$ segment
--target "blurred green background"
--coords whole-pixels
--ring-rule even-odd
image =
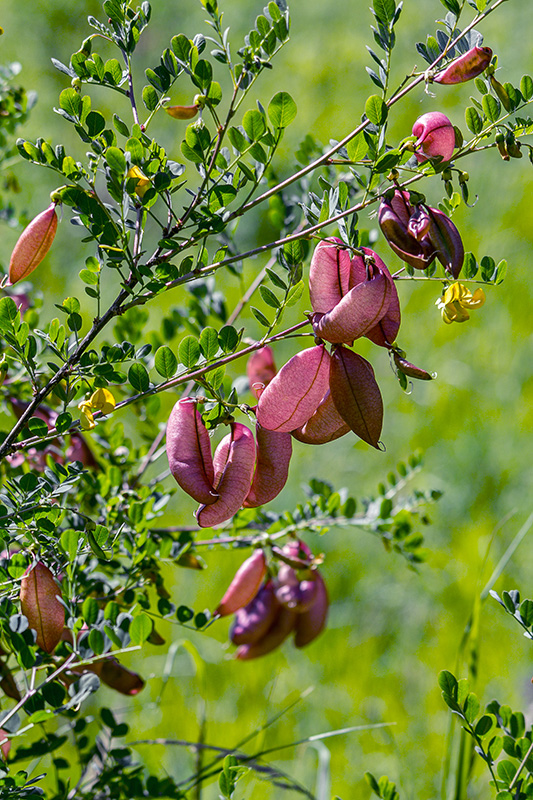
[[[480,198],[473,208],[460,207],[455,217],[467,250],[509,260],[508,277],[500,287],[488,287],[486,304],[464,325],[444,326],[434,303],[440,292],[439,283],[402,282],[399,286],[404,321],[398,339],[412,361],[439,375],[432,384],[418,383],[409,397],[401,392],[389,366],[387,354],[364,344],[362,354],[370,354],[385,401],[384,454],[348,437],[319,449],[296,445],[289,483],[274,507],[291,507],[302,498],[301,484],[313,477],[329,480],[360,496],[373,492],[381,479],[416,448],[424,452],[425,466],[413,485],[444,490],[444,498],[429,512],[434,524],[426,530],[429,560],[414,574],[400,557],[386,553],[377,539],[357,530],[307,538],[312,548],[327,555],[323,570],[332,601],[328,630],[304,652],[289,645],[258,662],[236,663],[226,645],[226,621],[190,638],[206,663],[202,682],[186,649],[178,648],[171,664],[165,648],[154,648],[142,664],[129,660],[149,681],[144,693],[126,704],[110,693],[104,700],[122,710],[131,727],[130,740],[162,737],[197,740],[199,715],[205,702],[208,744],[231,746],[311,686],[315,689],[255,742],[270,747],[332,729],[378,722],[395,722],[392,728],[330,738],[324,745],[285,750],[276,764],[313,789],[320,761],[324,775],[330,758],[331,795],[347,800],[371,795],[363,777],[365,770],[399,781],[402,800],[437,796],[449,720],[435,679],[442,668],[454,670],[462,634],[476,596],[532,508],[532,292],[529,277],[533,239],[532,168],[526,159],[504,163],[494,150],[468,162],[471,196]],[[322,143],[345,136],[359,121],[365,98],[376,91],[363,68],[372,63],[364,45],[373,46],[367,0],[293,0],[291,40],[251,93],[265,104],[277,90],[290,91],[299,108],[276,165],[279,175],[290,173],[291,151],[309,130]],[[51,56],[66,62],[88,33],[87,14],[102,15],[97,0],[2,0],[0,63],[16,60],[22,63],[21,84],[38,92],[39,100],[21,136],[65,143],[82,156],[68,124],[51,110],[69,79],[51,66]],[[494,697],[524,711],[533,703],[531,645],[491,598],[484,605],[480,631],[478,692],[485,703]],[[501,79],[518,85],[521,75],[533,72],[529,0],[512,0],[483,24],[484,41],[498,53]],[[153,20],[137,52],[137,86],[141,89],[143,68],[156,65],[172,34],[208,32],[199,2],[153,0]],[[77,274],[86,256],[78,231],[65,222],[37,281],[47,308],[69,294],[83,296]],[[174,572],[173,601],[213,609],[243,556],[230,550],[203,553],[210,569],[202,573]],[[430,110],[442,110],[465,131],[463,111],[474,88],[468,84],[454,88],[435,87],[436,98],[417,90],[391,113],[388,141],[393,144],[410,133],[415,117]],[[400,22],[393,73],[397,84],[421,59],[414,49],[415,41],[424,40],[444,11],[438,0],[407,0]],[[22,187],[17,203],[32,216],[46,206],[56,177],[22,162],[15,170]],[[139,746],[141,757],[162,771],[184,778],[193,771],[194,756],[178,747]],[[519,588],[528,597],[533,564],[533,543],[526,538],[495,589]],[[225,24],[231,26],[234,53],[262,7],[260,2],[226,0]],[[257,216],[237,234],[243,250],[269,240],[269,226]],[[190,524],[194,504],[179,491],[162,523]],[[161,137],[171,156],[179,158],[180,129],[167,117],[160,119]],[[282,791],[246,778],[237,798],[279,798]],[[157,327],[162,314],[185,299],[178,289],[151,309],[150,325]],[[226,275],[217,282],[231,309],[239,296],[238,280]],[[0,258],[5,265],[18,232],[2,228]],[[481,761],[469,797],[489,797]],[[121,113],[115,96],[93,92],[98,107]],[[393,270],[401,266],[380,236],[375,247]],[[191,102],[193,91],[184,80],[171,95],[174,102]],[[432,205],[440,201],[443,187],[438,179],[424,188]],[[185,630],[161,626],[168,643],[181,639]],[[481,569],[494,527],[511,515],[495,536],[483,575]],[[265,262],[259,259],[245,263],[245,277],[253,277]],[[275,351],[279,365],[295,348],[282,345]],[[161,420],[177,398],[162,397]],[[361,216],[361,226],[376,230],[376,220]],[[162,677],[167,667],[171,674],[161,701]],[[218,796],[214,784],[203,791],[205,800]],[[135,437],[134,416],[124,418]],[[257,324],[245,316],[242,320],[255,332]]]

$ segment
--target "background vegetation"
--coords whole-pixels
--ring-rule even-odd
[[[303,653],[287,645],[259,662],[237,663],[226,654],[227,624],[224,620],[189,639],[200,657],[176,645],[170,658],[156,649],[140,665],[133,654],[128,662],[150,680],[140,696],[125,701],[110,692],[106,700],[130,726],[129,740],[161,737],[196,740],[203,710],[210,721],[204,737],[209,744],[233,745],[311,687],[315,688],[263,734],[266,747],[331,729],[377,722],[395,722],[394,727],[343,736],[282,753],[276,763],[307,785],[331,773],[331,793],[345,799],[370,795],[363,772],[386,773],[400,784],[401,798],[437,797],[446,747],[447,714],[435,677],[442,668],[455,670],[461,639],[476,597],[529,513],[533,479],[531,405],[533,399],[530,266],[533,224],[531,181],[521,162],[503,163],[493,150],[472,170],[471,195],[481,195],[474,208],[460,207],[456,219],[468,250],[509,260],[507,278],[500,287],[488,288],[486,305],[465,325],[444,326],[434,305],[440,284],[403,282],[399,285],[405,322],[399,340],[416,362],[439,374],[435,382],[417,385],[409,397],[400,392],[384,351],[373,358],[385,400],[384,454],[346,438],[319,449],[296,447],[288,486],[277,504],[288,506],[301,500],[301,485],[313,476],[345,485],[358,495],[375,492],[377,481],[416,448],[424,453],[424,469],[417,479],[421,486],[443,489],[444,496],[430,512],[434,524],[427,531],[428,561],[415,573],[367,533],[333,531],[312,545],[328,555],[323,570],[332,601],[328,630]],[[322,143],[351,131],[370,89],[367,75],[370,14],[365,0],[293,0],[291,42],[276,58],[273,71],[262,76],[262,96],[289,90],[298,103],[298,118],[287,134],[284,147],[287,155],[308,129]],[[38,92],[39,102],[20,135],[32,140],[39,135],[69,144],[69,127],[50,110],[67,79],[51,67],[51,55],[65,62],[86,33],[86,15],[101,11],[97,0],[43,2],[39,0],[2,0],[0,63],[21,62],[21,83]],[[522,639],[502,609],[489,597],[484,608],[478,642],[479,696],[524,708],[532,702],[531,642]],[[529,0],[511,0],[482,30],[512,82],[533,69],[530,38],[523,30]],[[213,609],[242,557],[231,550],[210,562],[209,550],[204,555],[208,572],[173,571],[173,601]],[[83,248],[64,224],[37,282],[46,307],[76,290]],[[153,23],[142,41],[138,66],[160,52],[175,33],[195,34],[205,16],[196,0],[171,3],[153,0]],[[420,60],[411,43],[434,31],[434,20],[444,12],[436,0],[407,0],[398,28],[395,73],[398,80]],[[457,106],[472,90],[468,83],[449,93],[437,86],[435,99],[417,91],[391,118],[391,140],[409,135],[414,118],[428,110],[440,110],[464,128]],[[17,202],[30,218],[45,206],[55,178],[22,162],[13,168],[22,189]],[[533,545],[527,537],[494,588],[528,590],[533,566]],[[178,747],[139,746],[143,759],[181,777],[192,772],[194,756]],[[227,1],[225,21],[238,41],[246,32],[261,3]],[[190,524],[193,502],[177,492],[161,525]],[[253,247],[269,239],[268,220],[259,216],[238,234],[243,245]],[[180,301],[178,288],[150,311],[152,327]],[[18,232],[2,227],[0,258],[5,266]],[[224,290],[228,309],[240,298],[238,280],[228,278]],[[177,124],[168,118],[166,147],[172,157]],[[254,785],[249,796],[276,797],[276,789]],[[381,239],[377,250],[393,270],[396,261]],[[169,642],[184,632],[163,623],[160,631]],[[255,274],[265,262],[260,259],[246,262],[246,275]],[[130,436],[137,436],[135,416],[123,415]],[[481,787],[471,797],[486,797],[486,777],[480,762]],[[176,398],[162,396],[162,421]],[[192,102],[188,89],[171,97],[177,103]],[[205,798],[217,797],[214,787],[205,790]],[[280,175],[284,170],[283,156],[276,160]],[[375,219],[362,226],[377,229]],[[44,763],[29,766],[43,772]],[[455,674],[467,672],[463,662]]]

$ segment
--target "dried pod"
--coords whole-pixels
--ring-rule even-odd
[[[250,389],[258,399],[264,389],[274,377],[277,371],[274,360],[272,350],[269,346],[265,346],[251,354],[247,363],[247,373]]]
[[[300,648],[305,646],[311,642],[321,633],[324,628],[326,623],[329,605],[329,601],[326,586],[320,574],[316,572],[316,594],[315,601],[309,610],[302,614],[298,614],[295,624],[295,632],[294,643],[296,647]]]
[[[230,634],[231,641],[237,645],[252,644],[259,640],[267,633],[279,611],[279,604],[275,596],[273,583],[269,580],[259,591],[255,597],[244,607],[237,610]]]
[[[423,162],[430,158],[441,157],[442,160],[447,161],[452,157],[455,146],[455,131],[452,123],[447,116],[440,112],[429,112],[418,118],[413,126],[412,133],[417,137],[415,155],[419,162]]]
[[[245,499],[250,491],[256,458],[256,447],[252,433],[244,424],[232,422],[231,427],[231,432],[221,441],[216,450],[213,461],[215,477],[214,483],[218,496],[213,504],[200,506],[196,513],[197,521],[200,527],[210,527],[221,523],[232,517],[242,506]]]
[[[318,406],[328,387],[330,356],[323,344],[299,352],[285,364],[261,395],[257,408],[257,420],[264,429],[282,432],[289,432],[303,425],[312,415]]]
[[[197,501],[207,505],[214,503],[217,499],[217,493],[214,487],[215,477],[209,435],[197,408],[194,400],[182,399],[176,403],[171,412],[167,425],[166,447],[170,470],[181,488]]]
[[[309,287],[311,303],[314,312],[326,313],[335,307],[348,292],[350,288],[351,255],[341,239],[332,237],[321,241],[314,250],[311,262],[309,276]]]
[[[393,351],[393,356],[396,367],[399,371],[406,375],[406,376],[421,380],[432,380],[433,376],[426,371],[410,363],[396,351]]]
[[[257,456],[254,475],[250,490],[244,502],[244,507],[257,507],[273,500],[284,487],[287,480],[290,460],[292,453],[292,442],[290,433],[283,433],[267,430],[257,423],[256,428]]]
[[[21,701],[21,695],[15,680],[13,676],[12,672],[4,661],[0,658],[0,687],[5,695],[17,701]]]
[[[131,671],[125,667],[113,656],[108,656],[97,665],[99,668],[96,672],[102,682],[119,693],[130,696],[138,694],[143,688],[145,684],[144,680],[136,673]]]
[[[52,573],[44,563],[40,562],[27,569],[22,578],[20,592],[21,610],[28,620],[30,628],[37,632],[37,645],[47,653],[51,653],[60,641],[65,621],[65,611],[63,606],[56,597],[61,597],[61,591]]]
[[[363,357],[344,347],[336,347],[332,356],[330,378],[330,388],[333,401],[341,417],[360,438],[377,448],[382,429],[383,413],[383,405],[380,391],[374,376],[373,368]]]
[[[231,583],[215,611],[218,616],[227,616],[248,605],[258,592],[262,581],[266,573],[266,560],[263,551],[259,549],[254,552],[238,569]]]
[[[56,203],[52,203],[49,207],[34,218],[26,228],[18,240],[12,253],[9,268],[9,280],[12,285],[25,278],[34,271],[44,258],[51,246],[56,233],[58,221],[56,211]]]
[[[332,398],[329,390],[328,390],[310,419],[301,427],[291,432],[291,434],[294,438],[303,443],[316,445],[323,444],[336,440],[350,431],[350,427],[346,424],[338,412]]]
[[[255,643],[241,645],[236,653],[236,658],[240,660],[248,660],[265,655],[277,648],[288,636],[294,628],[297,619],[300,615],[284,606],[279,606],[278,612],[271,626],[264,636]]]
[[[447,67],[436,75],[433,80],[438,83],[445,84],[455,84],[465,82],[474,78],[483,72],[489,65],[493,54],[491,48],[475,46],[468,51],[452,61]]]

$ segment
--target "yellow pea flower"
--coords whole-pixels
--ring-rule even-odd
[[[138,179],[135,188],[135,192],[138,196],[142,198],[148,189],[151,185],[151,181],[146,177],[142,171],[138,166],[134,165],[129,170],[127,174],[127,178]]]
[[[83,401],[78,404],[80,411],[80,423],[83,430],[90,430],[94,428],[96,424],[94,419],[93,412],[98,411],[105,415],[112,413],[114,411],[116,404],[115,398],[109,390],[101,388],[95,391],[88,400]]]
[[[464,322],[470,318],[469,310],[481,307],[485,301],[485,294],[482,288],[476,289],[473,294],[468,287],[463,284],[456,282],[449,286],[441,297],[437,299],[436,304],[441,311],[443,321],[447,324],[454,322]]]
[[[80,422],[82,430],[90,430],[94,428],[96,423],[95,423],[91,408],[90,402],[85,402],[85,401],[78,404],[78,408],[80,409]]]

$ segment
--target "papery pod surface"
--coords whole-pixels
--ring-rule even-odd
[[[265,585],[260,588],[256,596],[244,607],[237,610],[230,634],[231,641],[237,645],[252,644],[258,641],[267,633],[279,611],[279,604],[276,598],[272,582],[268,581]]]
[[[250,660],[268,654],[278,647],[289,635],[294,628],[298,614],[284,606],[280,605],[278,613],[267,633],[263,637],[253,644],[245,644],[239,647],[236,653],[236,658],[240,660]]]
[[[333,237],[321,241],[316,247],[312,257],[309,275],[309,286],[311,305],[315,312],[326,313],[334,307],[350,289],[351,253],[340,239]]]
[[[234,613],[250,603],[257,594],[267,570],[265,557],[263,551],[258,549],[239,567],[231,583],[215,611],[218,616],[226,616]]]
[[[292,453],[292,441],[290,433],[266,430],[257,422],[256,429],[256,464],[251,488],[244,502],[244,507],[257,507],[269,502],[276,497],[285,485],[288,476],[290,460]]]
[[[52,653],[61,638],[65,622],[65,609],[57,598],[61,593],[60,588],[49,568],[42,562],[38,562],[33,566],[27,569],[22,578],[20,592],[21,610],[28,620],[30,628],[37,632],[37,645],[47,653]]]
[[[51,246],[55,236],[58,222],[55,203],[52,203],[49,207],[34,218],[22,233],[16,244],[11,256],[9,268],[9,280],[12,285],[25,278],[34,271],[44,258]]]
[[[373,368],[363,357],[344,347],[336,347],[332,357],[330,379],[330,388],[332,397],[338,412],[354,433],[377,449],[381,433],[383,418],[383,404],[380,391],[374,376]]]
[[[332,398],[329,389],[314,413],[308,421],[301,427],[291,432],[291,434],[294,438],[303,443],[317,445],[324,444],[335,440],[345,435],[350,431],[350,427],[347,425],[338,412]]]
[[[197,501],[207,505],[214,503],[217,499],[217,493],[214,487],[215,476],[209,435],[199,412],[195,401],[190,399],[180,399],[172,409],[167,425],[166,446],[170,470],[175,479],[183,490]]]

